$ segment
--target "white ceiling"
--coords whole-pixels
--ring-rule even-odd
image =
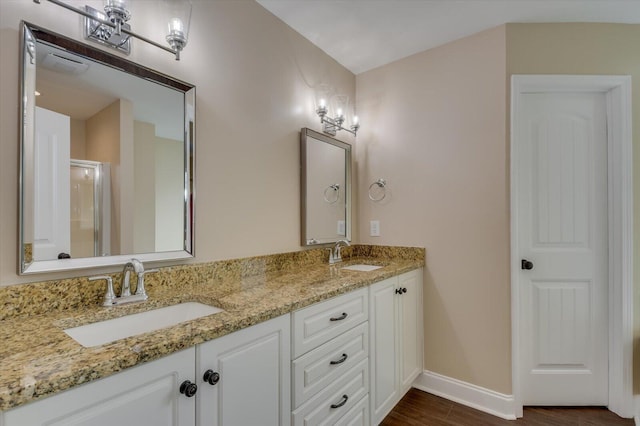
[[[86,120],[118,99],[125,99],[132,102],[134,119],[138,121],[155,124],[156,136],[181,141],[184,137],[184,93],[156,83],[89,60],[65,50],[43,43],[37,42],[37,60],[36,89],[40,94],[35,102],[38,106],[67,115],[73,119]],[[51,54],[89,65],[84,73],[75,74],[47,68],[44,58]]]
[[[504,23],[527,22],[595,22],[640,23],[640,0],[256,0],[263,6],[355,74],[363,72],[408,56]]]

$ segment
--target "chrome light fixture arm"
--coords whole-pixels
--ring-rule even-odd
[[[174,42],[170,41],[171,34],[166,37],[172,48],[167,47],[134,32],[122,26],[123,21],[127,21],[124,18],[124,14],[119,14],[121,19],[115,19],[116,23],[101,18],[87,11],[77,8],[59,0],[45,0],[83,16],[88,19],[95,21],[104,26],[114,29],[116,34],[123,33],[152,45],[165,51],[175,55],[176,60],[180,60],[180,52],[186,44],[186,38],[182,37],[178,42]],[[41,4],[42,0],[33,0],[34,3]]]
[[[346,131],[356,136],[357,132],[360,127],[359,123],[356,122],[348,129],[342,126],[345,120],[344,115],[340,114],[333,118],[329,117],[327,114],[327,108],[325,105],[321,104],[316,110],[317,115],[320,117],[321,124],[323,125],[323,132],[335,136],[338,130],[342,130]]]

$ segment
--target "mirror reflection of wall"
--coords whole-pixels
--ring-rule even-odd
[[[308,218],[308,225],[309,238],[319,240],[334,240],[345,238],[346,234],[345,223],[346,208],[345,191],[346,174],[345,163],[345,150],[338,147],[313,138],[309,138],[307,148],[307,208],[313,212]]]
[[[350,145],[308,129],[301,129],[301,151],[302,179],[301,183],[302,207],[302,245],[311,245],[335,242],[342,239],[350,240],[350,208],[351,186],[350,176],[351,150]]]
[[[22,22],[22,72],[20,170],[20,250],[19,274],[26,274],[122,264],[133,256],[144,262],[193,258],[193,218],[195,103],[194,86],[29,23]]]
[[[58,207],[62,201],[56,201],[56,220],[61,235],[56,238],[43,234],[44,229],[41,225],[39,242],[34,242],[34,260],[56,259],[60,254],[69,254],[72,258],[179,250],[184,249],[184,114],[180,112],[184,105],[184,95],[180,92],[147,81],[128,83],[150,87],[136,91],[131,90],[123,97],[123,89],[114,90],[113,86],[124,85],[114,80],[123,78],[117,71],[41,42],[37,42],[36,104],[39,110],[66,117],[68,132],[62,139],[69,141],[65,152],[54,157],[38,151],[38,144],[34,155],[40,158],[38,166],[42,181],[57,182],[58,189],[48,187],[46,191],[70,202],[71,209]],[[92,217],[87,206],[80,206],[91,198],[87,192],[91,186],[81,175],[81,166],[72,167],[73,160],[110,165],[108,200],[109,211],[104,213],[108,223],[109,236],[102,236],[104,229],[97,231],[95,226],[89,226],[88,217]],[[42,164],[54,158],[66,158],[67,167],[71,169],[53,179],[51,164]],[[154,99],[149,97],[159,89],[163,93],[155,98],[162,113],[156,114],[146,108]],[[49,215],[49,211],[35,205],[36,225],[40,216]],[[44,122],[35,118],[36,133],[40,132]],[[177,118],[166,119],[166,110],[176,113]],[[51,229],[57,225],[49,218]],[[71,195],[61,193],[67,187]],[[36,188],[36,194],[44,192]]]

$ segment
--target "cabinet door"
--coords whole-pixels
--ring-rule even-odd
[[[393,277],[370,286],[370,311],[369,315],[370,325],[371,396],[372,410],[372,423],[377,425],[392,408],[399,398],[398,380],[397,337],[396,300],[399,296],[396,292],[398,277]]]
[[[120,373],[69,390],[42,400],[21,406],[5,413],[5,426],[35,426],[39,425],[56,426],[103,426],[124,425],[187,426],[195,424],[195,398],[189,398],[179,393],[180,384],[185,380],[194,380],[195,364],[195,349],[191,348],[154,361],[137,366]]]
[[[196,409],[197,425],[202,426],[250,426],[289,425],[291,413],[290,380],[290,320],[287,314],[200,345],[197,349],[196,360],[199,392],[197,396]],[[211,384],[203,379],[207,369],[219,374],[217,383]]]
[[[397,298],[399,307],[398,313],[400,333],[399,357],[400,365],[400,388],[403,395],[409,390],[413,382],[423,370],[423,350],[422,283],[422,268],[399,276],[398,288],[402,290],[402,295]]]

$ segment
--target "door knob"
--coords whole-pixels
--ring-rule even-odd
[[[533,269],[533,265],[534,266],[532,262],[525,259],[522,259],[521,262],[521,269],[524,270],[529,270]]]

